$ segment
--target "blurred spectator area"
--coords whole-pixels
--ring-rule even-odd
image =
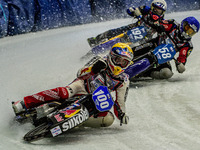
[[[120,18],[125,18],[129,16],[126,13],[126,9],[132,6],[138,7],[144,5],[150,6],[152,0],[145,0],[147,1],[139,0],[0,0],[0,38],[6,36],[10,36],[29,32],[33,32],[66,26],[79,25],[93,22],[97,22],[115,19]],[[187,11],[200,9],[200,0],[166,0],[168,5],[168,9],[166,13],[180,11]]]

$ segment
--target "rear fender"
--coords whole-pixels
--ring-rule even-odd
[[[146,58],[144,58],[140,60],[135,62],[135,63],[129,66],[125,71],[125,74],[126,72],[129,76],[129,78],[131,78],[141,73],[149,68],[151,64],[150,63],[148,59]]]
[[[92,47],[92,51],[91,49],[92,53],[96,55],[108,52],[109,50],[110,52],[110,50],[114,44],[121,42],[121,39],[119,38],[115,38],[113,39],[108,41],[102,44],[98,45],[93,48]]]

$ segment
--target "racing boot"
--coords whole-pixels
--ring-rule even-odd
[[[88,43],[90,46],[90,47],[94,47],[98,44],[95,37],[92,37],[87,39]]]
[[[109,39],[114,37],[114,35],[113,35],[115,32],[111,30],[110,30],[108,31],[107,31],[98,35],[95,37],[88,38],[87,40],[91,48],[92,46],[92,48],[108,40]]]
[[[26,108],[23,100],[20,100],[16,102],[12,102],[12,107],[14,111],[16,116],[20,114],[21,114],[21,113],[26,111]]]

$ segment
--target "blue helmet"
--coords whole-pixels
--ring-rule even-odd
[[[199,21],[194,17],[188,17],[184,19],[181,23],[181,28],[180,26],[181,32],[187,33],[186,34],[191,37],[192,36],[199,31]]]

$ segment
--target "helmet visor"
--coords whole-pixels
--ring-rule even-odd
[[[153,6],[152,8],[152,12],[160,16],[164,14],[164,11],[161,9]]]
[[[184,30],[187,35],[192,36],[196,33],[193,29],[193,28],[190,27],[189,24],[187,24],[184,26]]]
[[[122,57],[113,55],[111,58],[113,63],[117,66],[120,66],[122,68],[126,68],[130,63],[130,61]]]

